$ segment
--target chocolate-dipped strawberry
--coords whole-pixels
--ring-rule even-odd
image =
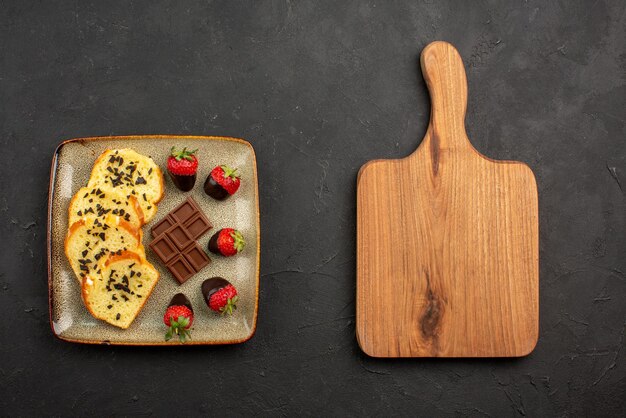
[[[214,234],[209,241],[208,246],[209,251],[215,254],[222,255],[227,257],[236,255],[244,249],[245,245],[245,240],[240,232],[232,228],[223,228]]]
[[[226,314],[232,315],[233,310],[237,308],[236,304],[239,298],[235,287],[226,279],[219,277],[214,277],[203,281],[201,288],[204,299],[210,309],[223,315]]]
[[[193,187],[195,183],[198,164],[197,158],[194,154],[198,151],[196,150],[189,151],[186,147],[180,151],[172,147],[170,156],[168,157],[167,164],[168,171],[171,178],[176,187],[183,191],[190,191]]]
[[[168,307],[164,316],[164,324],[169,327],[164,339],[167,341],[176,335],[182,343],[191,338],[189,330],[193,322],[194,317],[192,305],[187,297],[181,293],[177,293],[172,299]]]
[[[236,168],[233,169],[225,165],[220,165],[213,169],[207,178],[204,184],[204,190],[206,194],[217,200],[223,200],[232,195],[239,189],[241,180]]]

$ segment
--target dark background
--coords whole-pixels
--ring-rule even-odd
[[[114,414],[380,416],[619,416],[626,408],[626,303],[625,193],[626,189],[626,3],[600,0],[593,2],[358,2],[115,2],[0,2],[0,136],[4,153],[0,170],[1,257],[0,290],[0,410],[3,415],[109,415]],[[137,348],[74,345],[55,339],[49,329],[45,239],[49,167],[54,149],[61,140],[85,136],[153,133],[237,136],[248,139],[256,149],[259,169],[262,223],[262,270],[257,334],[246,344],[225,347]],[[477,149],[490,157],[528,162],[538,179],[540,206],[540,339],[534,352],[526,358],[491,360],[374,360],[362,354],[355,340],[355,192],[357,171],[368,159],[404,157],[418,147],[429,117],[429,98],[417,64],[420,50],[432,40],[447,40],[456,45],[465,61],[469,85],[467,131]]]

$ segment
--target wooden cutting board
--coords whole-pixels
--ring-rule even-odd
[[[536,182],[531,169],[523,163],[488,159],[473,148],[466,134],[464,123],[467,100],[467,81],[462,61],[455,47],[445,42],[432,42],[421,53],[421,68],[431,96],[431,118],[425,137],[416,151],[404,159],[370,161],[361,168],[357,182],[357,339],[364,352],[373,357],[494,357],[525,356],[533,350],[538,337],[538,199]]]

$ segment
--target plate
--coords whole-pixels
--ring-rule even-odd
[[[53,333],[63,341],[91,344],[134,345],[180,345],[177,341],[164,342],[166,328],[162,321],[165,310],[174,294],[182,292],[190,299],[194,308],[194,323],[191,329],[192,339],[185,344],[205,345],[242,343],[254,335],[257,320],[260,258],[260,233],[256,158],[252,145],[241,139],[221,137],[155,135],[147,136],[93,137],[68,140],[58,146],[52,160],[49,191],[48,226],[48,273],[50,322]],[[71,198],[78,189],[86,185],[95,160],[105,149],[131,148],[142,154],[150,156],[164,170],[165,194],[158,206],[158,213],[151,222],[143,226],[143,242],[148,260],[159,270],[161,277],[141,312],[128,329],[123,330],[91,317],[81,299],[79,285],[65,256],[63,246],[68,227],[68,206]],[[181,286],[147,246],[151,239],[150,228],[189,196],[193,197],[213,225],[212,229],[197,240],[213,261]],[[172,146],[198,149],[199,167],[195,186],[191,192],[182,192],[174,186],[166,171],[166,160]],[[232,316],[220,316],[209,309],[203,301],[200,287],[205,278],[223,276],[237,287],[239,298],[237,309]],[[211,169],[220,164],[237,167],[242,179],[240,188],[235,195],[223,201],[217,201],[204,194],[203,184]],[[207,243],[214,232],[227,226],[240,230],[246,240],[246,247],[239,255],[227,258],[208,253]]]

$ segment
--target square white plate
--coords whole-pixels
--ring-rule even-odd
[[[163,322],[163,315],[173,295],[182,291],[190,300],[194,309],[194,321],[191,331],[192,339],[186,344],[231,344],[244,342],[254,335],[257,318],[260,256],[260,232],[256,159],[252,146],[245,140],[223,137],[152,135],[148,136],[102,137],[74,139],[61,143],[53,156],[50,179],[48,225],[48,259],[50,322],[55,335],[64,340],[81,343],[127,345],[164,345],[179,344],[174,339],[166,343],[164,336],[167,329]],[[143,240],[147,258],[161,273],[161,277],[143,309],[128,329],[122,330],[92,317],[84,306],[80,294],[80,287],[64,254],[64,241],[68,227],[68,206],[73,194],[87,183],[95,160],[105,149],[131,148],[142,154],[150,156],[161,168],[164,174],[165,194],[158,206],[158,213],[151,222],[143,226]],[[213,225],[212,229],[197,240],[212,260],[210,264],[183,284],[179,284],[147,245],[151,240],[150,228],[188,196],[192,196]],[[174,186],[166,171],[166,161],[172,146],[196,149],[199,165],[195,187],[189,192],[182,192]],[[239,296],[237,309],[232,316],[222,316],[211,311],[204,303],[200,288],[202,281],[213,276],[225,277],[237,288]],[[212,168],[221,164],[237,167],[241,178],[241,185],[236,194],[223,201],[217,201],[204,194],[203,184]],[[247,241],[243,253],[227,258],[208,253],[207,244],[213,233],[226,226],[238,229]]]

